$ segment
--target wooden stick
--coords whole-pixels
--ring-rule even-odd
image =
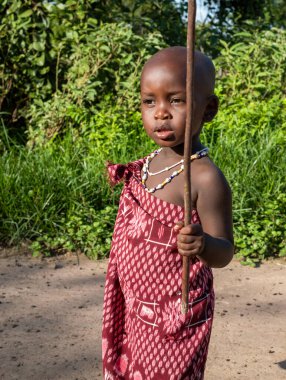
[[[193,109],[193,98],[194,76],[194,67],[195,33],[196,5],[196,0],[188,0],[188,17],[187,40],[187,68],[186,91],[186,122],[184,146],[184,203],[185,215],[184,222],[185,226],[191,224],[192,211],[191,196],[191,169],[190,162],[192,139]],[[184,256],[183,257],[182,289],[182,313],[186,314],[188,310],[189,275],[189,258]]]

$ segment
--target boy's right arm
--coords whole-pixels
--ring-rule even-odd
[[[178,251],[183,255],[192,256],[197,255],[203,263],[211,267],[224,267],[230,262],[233,256],[234,252],[232,225],[232,200],[230,188],[223,174],[212,164],[207,164],[204,169],[200,168],[200,174],[197,176],[196,185],[198,197],[197,198],[196,207],[201,221],[201,225],[190,225],[182,228],[178,236]]]

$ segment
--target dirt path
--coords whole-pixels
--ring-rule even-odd
[[[84,380],[101,379],[101,342],[100,338],[101,324],[101,314],[106,262],[92,262],[81,256],[79,266],[76,257],[66,258],[60,261],[33,259],[23,256],[3,257],[3,252],[0,261],[0,379],[7,380]],[[245,267],[235,262],[226,268],[214,271],[217,299],[214,325],[205,380],[273,380],[286,379],[286,262],[277,261],[263,265],[256,269]]]

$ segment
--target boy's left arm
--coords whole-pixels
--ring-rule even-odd
[[[202,224],[192,224],[181,228],[177,238],[178,250],[180,254],[191,257],[196,256],[205,264],[210,267],[224,267],[230,262],[233,256],[234,252],[232,225],[232,200],[230,187],[222,173],[218,169],[207,171],[199,177],[199,181],[196,185],[198,186],[197,209]]]

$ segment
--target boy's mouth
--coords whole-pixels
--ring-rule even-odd
[[[174,133],[171,127],[167,125],[163,125],[154,128],[154,131],[158,138],[162,140],[168,140],[172,138],[174,134]]]

